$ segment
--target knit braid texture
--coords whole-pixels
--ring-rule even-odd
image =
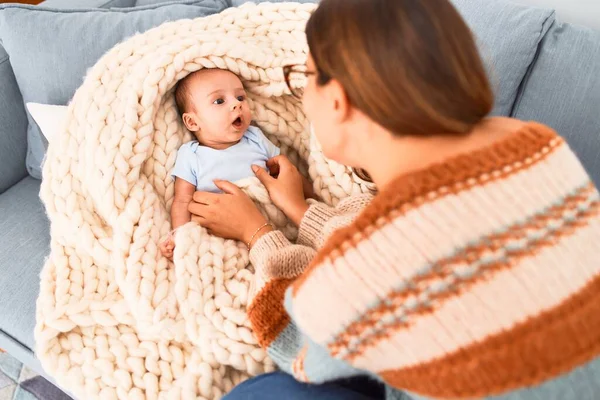
[[[180,122],[172,93],[178,80],[202,68],[222,68],[236,73],[245,84],[254,121],[314,183],[315,192],[328,204],[335,205],[343,198],[369,190],[348,168],[325,158],[310,135],[300,103],[288,93],[281,66],[291,63],[304,63],[308,51],[303,28],[315,4],[264,3],[226,9],[223,13],[196,19],[170,22],[130,38],[111,49],[92,67],[69,105],[67,120],[59,136],[48,146],[40,195],[51,223],[51,252],[42,270],[40,292],[37,304],[36,354],[45,370],[65,389],[81,399],[217,399],[244,379],[274,369],[274,364],[259,345],[245,313],[253,271],[245,244],[218,238],[192,222],[177,230],[174,263],[161,255],[158,244],[171,229],[169,213],[175,192],[171,173],[179,146],[192,138]],[[295,239],[297,231],[270,201],[267,193],[255,177],[237,183],[288,239]]]

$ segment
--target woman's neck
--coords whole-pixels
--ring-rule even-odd
[[[418,136],[396,137],[385,135],[378,135],[383,138],[373,146],[369,147],[373,150],[365,158],[364,168],[368,171],[378,188],[382,189],[398,177],[426,168],[434,164],[442,163],[450,158],[486,147],[517,131],[525,124],[521,120],[499,117],[491,117],[484,120],[476,126],[471,132],[460,136],[452,135],[434,135],[427,137]]]

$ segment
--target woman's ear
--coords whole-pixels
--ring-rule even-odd
[[[188,130],[192,132],[196,132],[200,130],[200,128],[197,119],[195,115],[191,113],[184,113],[182,117],[184,124]]]
[[[349,116],[351,110],[351,106],[348,98],[346,92],[340,82],[333,78],[327,85],[325,89],[326,95],[333,114],[334,119],[339,123],[346,121]]]

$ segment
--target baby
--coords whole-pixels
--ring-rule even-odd
[[[251,115],[244,88],[239,78],[230,71],[218,69],[202,69],[189,75],[178,83],[175,92],[176,104],[186,128],[194,134],[196,140],[183,144],[178,151],[175,166],[172,174],[175,179],[175,193],[171,210],[172,226],[173,231],[191,220],[191,215],[187,208],[196,190],[214,192],[220,192],[212,181],[216,179],[225,180],[234,182],[255,175],[251,168],[253,164],[266,168],[266,161],[280,154],[279,148],[269,141],[258,127],[250,126]],[[160,246],[163,255],[172,258],[175,245],[171,234]]]

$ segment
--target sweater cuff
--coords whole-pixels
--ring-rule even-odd
[[[272,255],[276,250],[292,245],[282,232],[278,230],[273,231],[268,233],[259,238],[252,247],[249,254],[250,261],[255,268],[257,269],[266,264],[270,255]]]
[[[252,304],[255,297],[265,286],[269,282],[262,270],[270,258],[277,250],[292,245],[280,230],[275,230],[260,237],[250,250],[249,257],[251,263],[255,269],[254,275],[249,288],[248,299],[248,304]]]
[[[323,230],[324,226],[333,216],[337,215],[337,210],[321,203],[315,202],[309,207],[300,223],[297,243],[317,250],[323,237]]]

